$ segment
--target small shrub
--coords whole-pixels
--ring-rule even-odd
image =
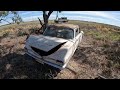
[[[110,46],[108,44],[104,44],[103,46],[104,48],[108,48]]]
[[[108,36],[110,40],[115,41],[119,40],[120,38],[120,34],[116,32],[110,32]]]
[[[36,33],[40,28],[36,27],[29,29],[30,34]]]
[[[116,68],[120,69],[120,63],[118,62],[116,62],[113,66]]]
[[[4,38],[9,36],[9,32],[5,32],[3,35],[3,39]]]
[[[19,31],[17,34],[17,36],[24,36],[28,34],[25,32]]]
[[[35,29],[30,29],[29,32],[30,30],[30,34],[35,33]]]

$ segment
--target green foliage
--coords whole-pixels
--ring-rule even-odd
[[[7,32],[3,34],[3,38],[8,37],[9,36],[9,32]]]
[[[0,11],[0,23],[3,21],[5,21],[9,23],[10,24],[11,24],[9,21],[8,22],[6,17],[10,14],[13,14],[13,17],[11,18],[13,22],[18,24],[23,21],[22,20],[22,19],[19,15],[17,11]]]
[[[30,34],[36,33],[37,30],[38,32],[39,28],[37,27],[33,27],[35,28],[30,28],[29,30]]]
[[[107,36],[110,40],[115,41],[120,40],[120,34],[116,32],[108,32],[108,35]]]
[[[103,32],[99,31],[95,30],[97,31],[91,30],[85,33],[88,35],[91,35],[94,39],[99,40],[107,40],[116,41],[120,39],[120,34],[118,32],[108,31],[107,32],[101,31]]]
[[[9,13],[9,11],[0,11],[0,17],[4,17],[8,15]]]
[[[30,34],[35,33],[35,29],[30,29],[29,32],[30,30]]]
[[[19,31],[17,34],[17,36],[24,36],[28,34],[25,32]]]
[[[22,23],[22,18],[18,15],[20,14],[14,13],[14,17],[12,17],[13,22],[19,24],[20,24],[21,21]]]
[[[104,48],[108,48],[110,46],[108,44],[104,44],[103,46]]]
[[[2,22],[9,13],[9,11],[0,11],[0,22],[1,24],[1,20]]]

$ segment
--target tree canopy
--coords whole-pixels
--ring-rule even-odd
[[[19,11],[0,11],[0,23],[3,21],[8,22],[10,25],[11,23],[11,22],[8,21],[6,17],[10,14],[14,14],[13,15],[11,18],[11,19],[13,22],[12,23],[16,23],[18,24],[23,21],[22,20],[22,19],[18,12]],[[50,15],[54,12],[52,11],[42,11],[43,13],[43,22],[38,18],[42,27],[41,28],[43,33],[46,28],[48,24],[48,22]],[[62,11],[56,11],[60,13]]]
[[[13,21],[12,23],[15,23],[20,24],[18,23],[22,22],[22,18],[19,16],[18,11],[0,11],[0,22],[1,24],[3,20],[4,21],[10,24],[11,24],[11,22],[8,21],[8,18],[6,18],[9,14],[13,14],[13,17],[9,18]]]
[[[43,33],[46,28],[48,24],[48,22],[50,15],[54,12],[52,11],[42,11],[43,13],[43,22],[38,18],[42,27],[41,28],[43,31]],[[60,13],[62,11],[57,11]]]

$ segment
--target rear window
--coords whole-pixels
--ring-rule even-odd
[[[67,28],[63,27],[65,28],[61,27],[63,28],[57,27],[48,27],[45,31],[43,35],[48,36],[61,38],[68,39],[73,39],[74,35],[74,33],[73,29],[69,28]]]

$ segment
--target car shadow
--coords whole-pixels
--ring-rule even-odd
[[[43,65],[39,63],[32,58],[28,56],[25,54],[21,55],[23,54],[9,53],[11,54],[8,54],[2,57],[0,57],[0,78],[3,79],[52,79],[57,76],[57,75],[60,71],[60,70],[53,67],[45,64]]]
[[[90,58],[86,55],[89,54],[90,54],[94,52],[95,54],[95,50],[91,47],[81,47],[79,46],[76,50],[73,56],[74,61],[75,61],[80,64],[85,64],[90,65],[90,67],[94,68],[98,67],[98,63],[94,61],[93,63],[93,60],[89,59]]]
[[[105,44],[103,50],[103,54],[105,54],[107,59],[112,61],[114,65],[115,64],[118,64],[117,68],[118,67],[119,69],[120,61],[120,40],[119,40],[117,41],[116,41],[110,44]],[[111,65],[110,64],[110,66],[111,66]]]

